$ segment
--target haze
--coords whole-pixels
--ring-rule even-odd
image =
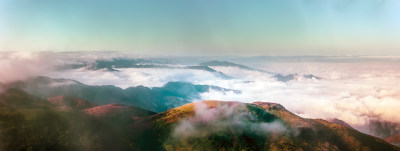
[[[313,55],[400,55],[399,51],[400,45],[400,2],[396,0],[281,0],[254,1],[198,0],[184,1],[176,0],[164,1],[160,0],[138,1],[117,0],[113,1],[102,0],[94,1],[68,0],[64,1],[42,0],[2,0],[0,4],[0,51],[102,51],[106,50],[119,51],[127,51],[139,54],[149,54],[208,55]]]

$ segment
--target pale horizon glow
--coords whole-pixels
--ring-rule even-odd
[[[223,0],[219,1],[203,0],[183,1],[179,0],[163,1],[158,0],[142,1],[127,1],[123,0],[109,1],[104,0],[94,1],[67,0],[63,1],[41,0],[5,0],[0,2],[0,51],[125,51],[148,55],[169,54],[186,54],[197,55],[201,54],[224,55],[369,55],[387,56],[400,55],[400,5],[400,1],[394,0],[325,0],[241,1],[237,0],[231,1]]]

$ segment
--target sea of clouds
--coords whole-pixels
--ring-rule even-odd
[[[249,102],[262,101],[280,103],[291,112],[306,118],[336,118],[344,121],[360,131],[382,137],[388,135],[377,132],[376,125],[370,125],[377,121],[382,125],[377,127],[385,129],[385,124],[390,125],[390,133],[400,133],[399,125],[400,121],[399,111],[400,105],[400,89],[398,85],[400,81],[400,61],[395,58],[362,58],[346,58],[346,61],[325,61],[321,60],[281,61],[274,62],[269,60],[258,59],[251,61],[238,61],[242,64],[275,73],[287,74],[292,73],[315,75],[323,79],[307,79],[300,76],[294,80],[287,82],[277,81],[272,74],[256,71],[251,71],[234,67],[211,67],[233,77],[233,79],[223,79],[210,72],[201,70],[187,69],[134,68],[119,69],[118,73],[106,70],[90,70],[84,67],[77,69],[57,70],[56,66],[62,65],[83,60],[109,59],[113,57],[122,57],[127,55],[96,53],[82,55],[71,53],[64,54],[60,53],[39,53],[13,52],[0,54],[0,82],[5,83],[17,80],[22,80],[28,77],[41,75],[50,77],[72,79],[90,85],[113,85],[123,88],[141,85],[149,87],[159,87],[170,81],[179,81],[190,82],[194,84],[205,84],[218,86],[230,89],[241,90],[240,94],[227,92],[213,91],[201,94],[201,100],[217,100]]]
[[[289,111],[306,118],[321,118],[326,119],[333,118],[337,118],[342,120],[361,131],[377,135],[371,128],[370,121],[376,121],[400,123],[399,109],[400,105],[400,90],[396,85],[400,80],[400,76],[396,73],[391,73],[393,69],[384,73],[386,71],[377,71],[373,69],[370,71],[361,71],[357,74],[355,70],[359,70],[363,63],[350,64],[342,67],[340,64],[330,64],[326,64],[327,68],[322,68],[320,72],[313,72],[312,74],[319,76],[324,79],[319,80],[313,79],[299,79],[287,82],[280,82],[265,75],[258,73],[242,75],[241,79],[252,82],[227,81],[221,82],[211,82],[206,84],[213,84],[218,86],[241,90],[242,94],[225,94],[215,91],[202,94],[202,99],[235,100],[245,102],[263,101],[279,103],[286,107]],[[218,69],[229,75],[229,72],[236,73],[240,73],[238,70],[229,68],[231,69]],[[321,71],[328,68],[338,68],[337,70]],[[392,132],[399,130],[398,125]],[[349,68],[348,72],[342,68]],[[340,72],[346,72],[341,75]],[[353,68],[348,67],[353,65]],[[397,69],[397,66],[392,67]]]

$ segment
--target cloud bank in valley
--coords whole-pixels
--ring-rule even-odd
[[[74,70],[69,70],[68,72],[62,71],[53,72],[47,74],[47,76],[54,77],[58,77],[76,80],[89,85],[113,85],[122,88],[126,88],[134,86],[138,86],[142,85],[148,87],[161,87],[165,84],[171,81],[178,81],[196,83],[202,83],[202,81],[207,81],[213,79],[220,79],[212,73],[204,71],[191,69],[172,69],[150,68],[134,68],[118,69],[118,72],[110,72],[106,70],[90,70],[83,68]]]
[[[323,79],[308,79],[301,77],[297,77],[294,81],[284,82],[277,81],[271,74],[262,72],[245,70],[234,67],[211,67],[215,69],[235,78],[233,79],[222,79],[211,73],[202,70],[182,69],[138,68],[117,69],[120,72],[111,72],[104,70],[87,70],[83,68],[64,72],[55,72],[51,76],[56,77],[71,78],[90,85],[115,85],[123,88],[141,85],[149,87],[161,86],[170,81],[181,81],[190,82],[196,84],[202,84],[213,85],[231,89],[239,90],[243,93],[237,94],[230,92],[222,92],[210,90],[210,92],[201,94],[201,100],[226,100],[246,102],[262,101],[279,103],[285,106],[289,110],[301,116],[308,118],[338,118],[348,123],[354,127],[364,132],[375,134],[375,126],[369,124],[374,121],[400,123],[400,119],[397,115],[397,111],[400,106],[400,89],[394,86],[393,83],[400,82],[400,70],[396,62],[330,62],[326,63],[316,62],[291,63],[286,62],[265,64],[259,62],[262,66],[264,70],[287,74],[291,73],[312,74],[320,77]]]
[[[263,101],[280,103],[289,110],[301,116],[309,118],[337,118],[345,121],[358,129],[372,134],[376,133],[374,127],[370,125],[370,121],[375,121],[400,123],[400,117],[398,117],[398,109],[400,106],[400,89],[392,84],[400,81],[400,75],[392,71],[398,67],[392,64],[392,68],[388,68],[386,63],[385,70],[364,70],[362,63],[355,63],[350,66],[340,67],[340,64],[325,64],[329,69],[333,69],[337,68],[337,70],[327,71],[326,68],[321,68],[319,72],[315,72],[311,73],[324,78],[320,80],[310,79],[299,79],[285,83],[274,80],[260,73],[253,73],[237,74],[242,72],[232,68],[218,69],[229,75],[229,73],[235,73],[245,81],[249,80],[253,82],[230,81],[218,82],[214,82],[214,85],[240,90],[243,92],[240,95],[231,93],[229,94],[222,94],[216,91],[202,94],[202,99],[233,100],[245,102]]]
[[[81,60],[92,61],[99,59],[108,59],[122,56],[117,54],[91,54],[81,55],[72,53],[62,54],[28,53],[19,52],[13,53],[1,54],[0,69],[7,72],[0,72],[0,82],[7,82],[24,79],[30,76],[42,75],[57,78],[73,79],[88,85],[113,85],[123,88],[142,85],[148,87],[160,87],[171,81],[182,81],[197,84],[212,85],[242,91],[240,93],[213,91],[201,94],[200,100],[219,100],[249,102],[262,101],[280,103],[290,111],[306,118],[337,118],[342,120],[361,131],[381,136],[377,129],[391,129],[389,133],[399,132],[400,118],[397,113],[400,106],[400,88],[393,84],[400,83],[400,67],[399,62],[391,60],[385,61],[354,61],[318,62],[314,61],[290,62],[266,62],[260,61],[253,63],[263,70],[286,74],[291,73],[312,74],[322,78],[318,80],[300,77],[288,82],[277,81],[272,74],[256,71],[252,71],[231,67],[211,67],[233,77],[233,79],[223,79],[213,73],[202,70],[175,68],[177,69],[147,68],[120,68],[116,71],[101,70],[90,70],[84,67],[75,69],[61,70],[53,70],[55,65],[60,65],[68,63],[75,63]],[[178,60],[175,66],[182,66]]]

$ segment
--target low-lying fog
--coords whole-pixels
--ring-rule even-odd
[[[290,111],[300,116],[308,118],[321,118],[325,119],[336,118],[344,121],[359,130],[377,136],[384,137],[385,132],[398,133],[400,120],[399,112],[400,106],[400,89],[398,85],[400,81],[400,58],[392,57],[225,57],[193,57],[189,58],[181,57],[139,57],[153,61],[144,64],[168,65],[168,68],[152,67],[130,68],[122,68],[114,67],[112,71],[105,69],[93,69],[88,66],[95,66],[96,60],[112,60],[112,58],[138,58],[137,56],[121,55],[117,53],[92,53],[88,55],[83,55],[71,53],[0,53],[0,82],[5,83],[17,80],[22,80],[31,76],[46,76],[57,78],[73,79],[88,85],[113,85],[123,88],[141,85],[148,87],[157,87],[171,81],[182,81],[191,83],[212,85],[241,91],[243,93],[212,91],[201,94],[201,100],[219,100],[249,102],[262,101],[280,103]],[[227,61],[247,66],[257,70],[251,70],[234,66],[208,66],[211,68],[233,78],[223,78],[214,72],[203,70],[183,68],[187,66],[193,66],[203,62],[212,60]],[[286,75],[294,73],[293,79],[285,82],[277,80],[276,74]],[[63,69],[59,67],[71,64],[87,63],[81,67]],[[310,74],[319,78],[306,78],[302,75]]]

